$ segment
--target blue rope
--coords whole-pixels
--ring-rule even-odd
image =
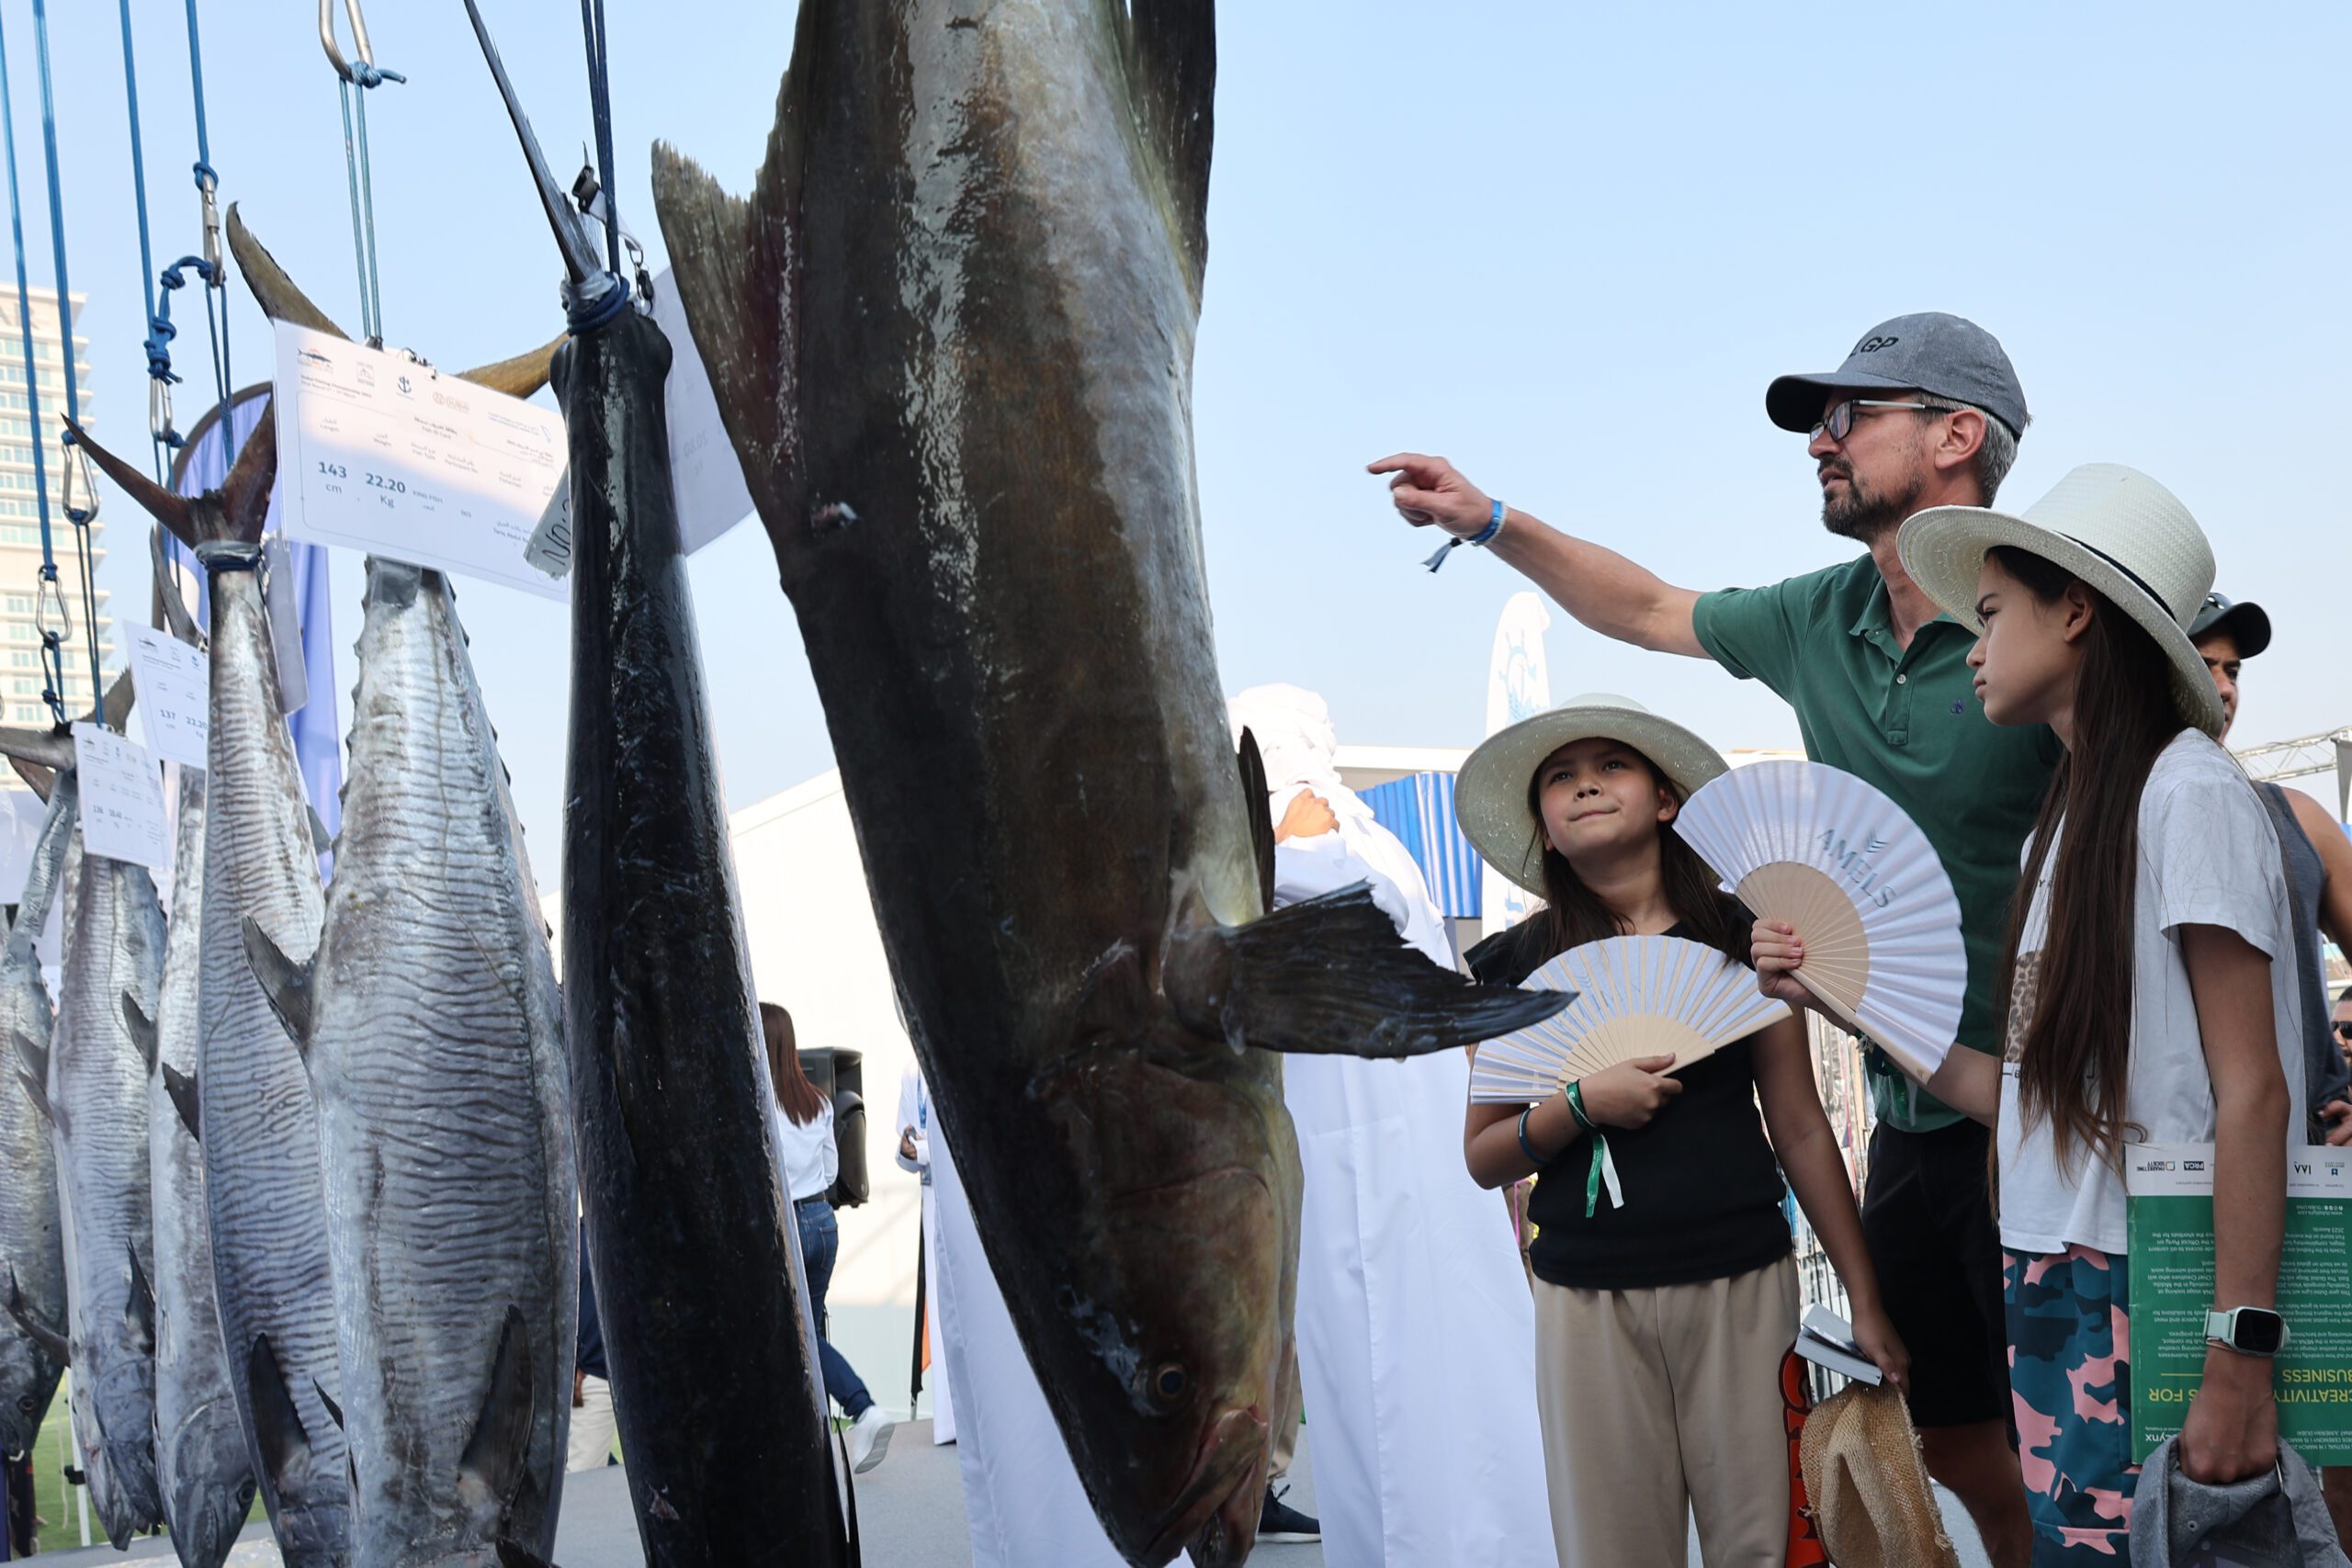
[[[44,140],[67,416],[75,424],[81,423],[71,305],[47,26],[45,0],[33,0],[39,71],[42,96]],[[102,700],[104,684],[96,631],[96,595],[87,540],[88,525],[96,517],[95,502],[88,508],[74,506],[71,461],[62,458],[62,486],[68,521],[75,526],[85,615],[85,632],[90,659],[92,699],[95,710]],[[70,429],[62,437],[62,446],[69,450],[74,445]]]
[[[4,133],[8,178],[28,424],[35,472],[37,508],[43,558],[40,577],[37,626],[42,636],[42,659],[46,687],[43,695],[58,726],[64,725],[62,637],[48,623],[48,608],[52,600],[62,614],[48,508],[40,418],[17,163],[13,131],[13,107],[6,54],[5,26],[0,26],[0,133]]]
[[[615,156],[611,117],[604,0],[581,0],[600,177],[603,189],[609,268],[616,277],[622,277],[616,197],[614,181]]]
[[[198,0],[186,0],[195,131],[198,139],[198,157],[191,172],[202,202],[207,315],[213,345],[219,414],[224,429],[228,428],[233,380],[231,366],[230,313],[225,296],[225,276],[219,238],[220,228],[217,209],[218,174],[211,164],[202,71]]]
[[[151,378],[164,385],[175,378],[170,368],[167,347],[162,347],[155,334],[155,300],[149,219],[146,197],[132,27],[129,0],[120,0],[120,17],[134,184],[134,200],[138,224],[142,295],[150,331],[145,345]],[[164,435],[152,415],[156,412],[151,400],[151,434],[159,484],[164,477]]]

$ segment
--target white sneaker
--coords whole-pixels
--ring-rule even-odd
[[[877,1404],[868,1407],[852,1425],[848,1440],[854,1473],[863,1474],[878,1465],[886,1456],[894,1425]]]

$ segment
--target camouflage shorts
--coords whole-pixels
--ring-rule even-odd
[[[2034,1568],[2128,1563],[2130,1507],[2139,1472],[2130,1452],[2129,1328],[2125,1259],[2072,1246],[2061,1254],[2004,1253],[2004,1294],[2012,1394],[2028,1506],[2035,1535]]]

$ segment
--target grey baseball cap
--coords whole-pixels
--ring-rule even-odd
[[[2208,595],[2188,631],[2192,642],[2219,632],[2232,636],[2241,658],[2252,658],[2264,652],[2270,644],[2273,631],[2266,610],[2252,601],[2235,602],[2216,592]]]
[[[2013,436],[2021,435],[2030,418],[2013,366],[1996,337],[1973,322],[1949,313],[1927,312],[1893,318],[1875,326],[1860,340],[1839,369],[1823,374],[1781,376],[1767,389],[1767,413],[1777,426],[1798,434],[1808,433],[1821,420],[1827,392],[1866,393],[1912,389],[1980,408],[2002,422]]]

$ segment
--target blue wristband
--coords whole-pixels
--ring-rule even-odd
[[[1536,1153],[1527,1137],[1527,1122],[1534,1107],[1531,1105],[1522,1111],[1517,1121],[1517,1138],[1523,1156],[1539,1169],[1545,1168],[1550,1162]]]
[[[1451,551],[1464,544],[1485,547],[1501,532],[1507,509],[1506,504],[1498,500],[1493,502],[1489,521],[1487,526],[1476,535],[1464,538],[1451,538],[1422,564],[1433,574],[1442,567]]]
[[[1489,524],[1479,533],[1464,541],[1475,547],[1486,547],[1502,531],[1507,509],[1505,503],[1498,500],[1493,502]]]

